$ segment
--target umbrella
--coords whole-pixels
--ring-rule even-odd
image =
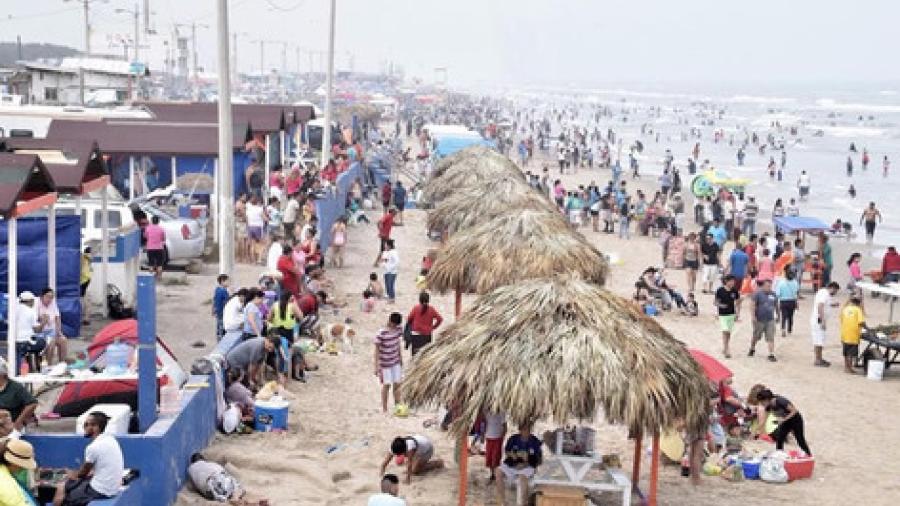
[[[558,212],[548,198],[518,179],[504,177],[473,186],[460,188],[436,205],[428,216],[427,225],[429,230],[437,230],[453,235],[456,231],[468,230],[499,215],[514,209],[532,209],[552,213]]]
[[[704,352],[696,349],[688,349],[689,352],[694,359],[701,367],[706,377],[713,382],[718,383],[728,378],[732,377],[732,373],[729,368],[716,359]]]
[[[457,436],[465,435],[480,411],[504,412],[512,423],[528,422],[547,417],[563,424],[571,419],[592,420],[601,412],[608,422],[624,425],[635,431],[656,433],[682,419],[691,433],[704,433],[707,424],[708,386],[700,368],[683,345],[657,323],[641,313],[627,301],[595,285],[575,277],[563,276],[552,279],[536,279],[498,288],[478,298],[462,318],[452,324],[417,356],[404,383],[406,397],[411,406],[444,405],[464,401],[450,430]]]
[[[559,212],[530,209],[516,209],[498,216],[463,233],[452,236],[440,252],[428,276],[428,287],[443,292],[458,289],[471,293],[484,293],[500,286],[531,278],[547,278],[567,273],[574,273],[591,282],[602,286],[608,273],[608,265],[604,256],[579,233],[571,229]]]

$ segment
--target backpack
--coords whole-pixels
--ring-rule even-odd
[[[134,310],[126,306],[122,298],[122,292],[115,285],[109,284],[107,291],[107,303],[109,316],[111,319],[118,320],[131,318],[135,318],[136,314]]]

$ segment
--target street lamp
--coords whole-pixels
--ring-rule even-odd
[[[139,24],[140,16],[140,11],[138,5],[135,5],[134,9],[122,8],[113,9],[116,14],[131,14],[134,19],[134,36],[133,45],[134,49],[133,54],[133,61],[137,62],[139,60],[140,34],[140,28]]]

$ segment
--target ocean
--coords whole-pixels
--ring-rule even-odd
[[[838,218],[853,224],[857,243],[865,240],[859,221],[863,208],[873,200],[885,219],[876,231],[875,244],[900,246],[900,199],[895,194],[900,185],[900,84],[890,85],[850,85],[815,88],[808,86],[767,87],[759,89],[696,87],[682,89],[620,87],[529,90],[516,95],[518,103],[538,107],[576,103],[579,114],[573,121],[593,129],[592,104],[605,105],[613,111],[614,117],[601,118],[599,125],[602,132],[611,127],[624,139],[623,167],[627,169],[627,147],[639,138],[645,149],[639,157],[644,178],[660,175],[666,148],[671,150],[686,187],[691,182],[685,165],[697,138],[681,139],[692,127],[701,131],[700,161],[708,159],[711,165],[729,175],[752,179],[746,193],[755,195],[762,209],[771,209],[778,197],[785,202],[798,197],[797,180],[802,169],[812,177],[811,199],[800,203],[801,215],[816,217],[829,224]],[[780,165],[781,151],[769,149],[761,156],[753,144],[747,148],[744,166],[738,166],[736,152],[747,131],[757,133],[763,143],[770,133],[777,139],[784,139],[787,160],[782,181],[771,181],[766,167],[771,156]],[[888,177],[883,177],[882,161],[886,154],[892,165]],[[868,170],[862,170],[862,151],[867,149],[870,159]],[[854,167],[853,176],[847,177],[846,164],[848,155],[852,157]],[[724,130],[724,138],[718,144],[713,141],[714,130]],[[856,198],[847,194],[851,183],[856,188]],[[641,135],[641,125],[654,132]],[[857,153],[849,152],[850,143],[856,144]],[[554,136],[561,126],[554,124]],[[728,144],[733,134],[734,145]],[[881,254],[873,249],[870,254]]]

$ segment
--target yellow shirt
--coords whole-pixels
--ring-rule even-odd
[[[82,254],[81,258],[80,271],[80,284],[83,284],[91,280],[92,271],[91,257],[86,254]]]
[[[840,311],[841,341],[846,344],[854,345],[859,344],[862,330],[861,324],[865,322],[865,317],[861,307],[852,304],[848,304]]]
[[[0,465],[0,505],[7,506],[29,506],[31,503],[25,497],[22,489],[15,480],[5,465]]]

